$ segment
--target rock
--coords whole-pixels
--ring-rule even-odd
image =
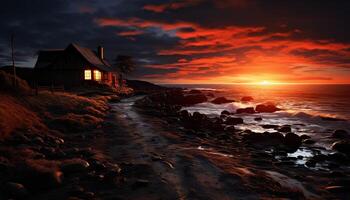
[[[254,100],[253,97],[249,96],[245,96],[241,98],[241,101],[246,102],[253,101]]]
[[[276,125],[266,124],[265,125],[261,125],[262,128],[267,129],[276,129],[280,126]]]
[[[329,186],[325,187],[325,190],[329,191],[327,192],[336,193],[340,193],[348,191],[348,189],[343,186],[340,186],[337,185],[333,186]]]
[[[13,182],[7,182],[4,187],[4,190],[8,195],[17,199],[24,199],[28,196],[28,192],[27,190],[22,184]]]
[[[284,138],[284,144],[288,147],[292,149],[296,149],[299,148],[302,143],[302,142],[301,138],[297,135],[293,133],[287,133]]]
[[[221,115],[230,115],[231,113],[229,111],[225,110],[221,112]]]
[[[317,163],[326,161],[328,158],[328,156],[323,154],[317,154],[319,155],[315,155],[310,159]]]
[[[255,110],[256,112],[265,113],[272,113],[280,110],[282,109],[280,109],[273,104],[269,103],[264,103],[266,104],[260,104],[256,106]]]
[[[344,141],[345,140],[341,141],[338,141],[333,143],[332,145],[332,149],[342,153],[344,153],[348,155],[350,154],[350,142],[348,141]]]
[[[209,97],[214,97],[216,96],[212,93],[207,93],[206,95]]]
[[[191,90],[187,93],[192,94],[201,94],[203,93],[199,90],[197,90],[193,89],[195,90]]]
[[[33,142],[36,144],[39,144],[40,145],[45,143],[43,139],[41,137],[37,136],[38,137],[33,138]]]
[[[65,173],[76,173],[85,171],[90,165],[88,162],[82,159],[78,158],[79,159],[73,159],[64,161],[61,166],[62,171]]]
[[[279,144],[283,143],[284,138],[283,134],[282,134],[278,132],[271,132],[273,133],[268,133],[266,134],[267,138],[267,142],[271,144]]]
[[[133,189],[137,189],[143,187],[145,187],[149,185],[149,181],[144,179],[137,179],[133,185],[132,186]]]
[[[192,105],[205,102],[208,100],[206,96],[203,94],[191,94],[193,95],[188,95],[184,96],[183,101],[182,99],[181,105]]]
[[[304,134],[299,137],[303,140],[310,139],[311,137],[307,135]]]
[[[304,139],[306,140],[302,140],[304,144],[315,144],[316,142],[314,140],[310,139]]]
[[[336,153],[332,153],[328,155],[328,160],[339,163],[343,163],[348,161],[348,157],[344,154],[343,153],[335,152]]]
[[[333,138],[344,139],[349,137],[349,135],[347,131],[343,130],[339,129],[341,130],[335,130],[332,134],[332,136]]]
[[[278,127],[278,131],[285,133],[291,132],[292,131],[290,126],[289,125],[285,125],[283,126],[279,128]]]
[[[261,117],[257,117],[253,119],[256,121],[262,121],[263,119]]]
[[[216,104],[221,104],[235,102],[234,100],[227,99],[224,97],[217,97],[219,98],[215,98],[212,102],[211,100],[211,103]]]
[[[242,118],[239,118],[229,117],[225,120],[225,124],[232,125],[243,124],[244,122]]]
[[[225,131],[230,132],[234,132],[235,131],[235,127],[232,125],[228,125],[230,126],[226,126],[224,129]]]
[[[240,108],[236,110],[236,113],[239,114],[243,113],[254,114],[255,112],[254,108],[252,107],[249,107],[245,108]]]

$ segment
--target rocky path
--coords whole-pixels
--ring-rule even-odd
[[[203,141],[199,139],[186,137],[178,133],[179,129],[174,127],[162,119],[141,114],[133,105],[134,101],[141,97],[133,97],[112,105],[113,109],[105,127],[106,131],[111,138],[109,153],[116,162],[121,164],[125,184],[119,188],[117,194],[113,191],[105,193],[103,198],[135,199],[251,199],[272,198],[276,197],[301,199],[305,198],[318,199],[316,195],[306,189],[301,182],[275,171],[259,169],[249,163],[249,154],[236,148],[226,152],[216,150],[215,146],[209,144],[213,141]]]

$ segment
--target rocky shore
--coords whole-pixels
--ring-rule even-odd
[[[256,113],[274,113],[282,109],[270,102],[253,107],[242,108],[235,113],[224,111],[220,115],[213,117],[196,112],[190,113],[183,107],[210,101],[217,105],[236,101],[197,90],[163,89],[158,93],[152,85],[147,88],[152,94],[121,99],[116,93],[102,92],[100,87],[97,93],[90,90],[79,93],[55,93],[43,92],[37,96],[28,95],[26,84],[22,82],[16,93],[3,86],[0,98],[0,128],[1,132],[0,149],[0,199],[269,199],[273,198],[302,199],[346,199],[349,195],[349,134],[344,130],[334,130],[329,138],[335,142],[331,152],[313,145],[318,142],[306,135],[298,135],[293,132],[294,125],[279,125],[263,123],[265,119]],[[237,127],[246,123],[246,119],[239,114],[257,115],[253,119],[261,123],[261,127],[269,131],[258,133],[248,129],[243,130]],[[240,101],[254,101],[253,97],[243,97]],[[143,95],[147,90],[140,90]]]
[[[292,132],[293,125],[289,125],[261,124],[262,128],[274,131],[267,131],[263,133],[257,133],[248,129],[243,130],[235,128],[236,125],[245,124],[245,119],[238,114],[244,113],[249,114],[263,113],[266,112],[271,113],[279,111],[284,108],[279,108],[270,102],[252,107],[238,109],[236,113],[231,113],[228,111],[223,111],[220,116],[212,117],[207,116],[198,112],[190,113],[182,107],[205,102],[213,95],[207,92],[175,90],[162,93],[151,95],[137,102],[136,105],[149,115],[166,118],[169,123],[178,125],[184,128],[182,132],[184,137],[195,138],[202,141],[205,141],[206,145],[215,146],[216,151],[223,152],[236,158],[237,154],[248,154],[249,160],[246,160],[246,165],[258,169],[262,169],[277,172],[294,178],[302,183],[316,195],[311,197],[302,192],[302,195],[294,198],[320,199],[329,198],[335,198],[346,199],[349,194],[349,189],[350,177],[348,176],[350,163],[349,155],[350,157],[349,133],[344,130],[333,130],[333,133],[329,135],[330,140],[334,141],[331,151],[325,149],[315,145],[316,141],[308,135],[298,135]],[[221,96],[210,101],[213,103],[225,103],[234,101]],[[243,97],[242,101],[252,101],[253,97]],[[287,198],[292,198],[291,194],[284,196],[283,194],[278,197]],[[256,116],[255,121],[263,121],[264,119]],[[273,194],[277,194],[284,191],[274,191]]]

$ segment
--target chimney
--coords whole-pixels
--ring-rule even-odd
[[[98,46],[98,52],[97,50],[98,54],[98,56],[102,61],[104,58],[104,48],[102,46]]]

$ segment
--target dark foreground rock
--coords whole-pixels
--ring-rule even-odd
[[[240,108],[236,110],[236,113],[239,114],[243,113],[254,114],[255,112],[254,108],[252,107],[249,107],[245,108]]]
[[[339,130],[335,130],[332,134],[332,137],[335,138],[342,139],[349,138],[349,135],[347,131],[341,129],[337,129]]]
[[[219,97],[211,101],[211,103],[216,104],[221,104],[235,102],[235,100],[224,98],[226,97]]]
[[[263,104],[260,104],[256,106],[255,110],[256,112],[265,113],[271,113],[281,110],[280,108],[279,108],[275,105],[271,103],[267,103]]]
[[[249,96],[245,96],[241,98],[242,103],[243,102],[247,102],[255,100],[252,98],[254,97]]]
[[[296,149],[299,148],[302,143],[302,139],[297,135],[293,133],[287,133],[285,136],[284,143],[286,146],[292,149]]]
[[[342,153],[344,153],[348,155],[350,155],[350,142],[348,141],[342,140],[344,141],[339,141],[332,144],[332,149]]]

